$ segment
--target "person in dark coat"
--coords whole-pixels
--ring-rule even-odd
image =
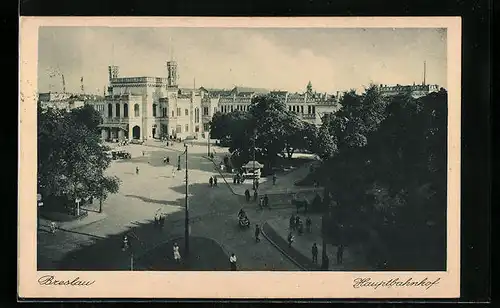
[[[258,199],[258,194],[257,190],[254,190],[253,199],[255,201],[259,200]]]
[[[337,264],[342,264],[343,260],[344,245],[342,244],[341,243],[338,247],[337,252]]]
[[[289,223],[290,230],[294,230],[295,228],[295,216],[293,213],[290,218]]]
[[[170,160],[168,156],[167,156],[166,161],[168,165],[170,161]]]
[[[246,189],[245,192],[245,198],[248,203],[250,200],[250,193],[248,189]]]
[[[273,174],[273,179],[272,177],[273,185],[277,184],[276,183],[276,179],[277,180],[276,174]]]
[[[318,250],[317,244],[315,242],[312,246],[311,250],[312,254],[312,262],[315,264],[317,264]]]
[[[136,167],[136,173],[138,176],[139,172],[139,167]]]
[[[263,200],[264,204],[262,205],[265,207],[269,207],[269,199],[266,193]]]
[[[300,223],[300,217],[297,215],[295,218],[295,226],[297,229]]]
[[[216,185],[217,187],[217,181],[218,181],[216,176],[215,175],[213,179],[215,179],[213,181],[215,182],[213,182],[215,187]]]
[[[209,184],[211,188],[213,185],[213,177],[210,177],[209,180]]]
[[[306,229],[308,233],[311,233],[312,223],[312,221],[310,217],[307,217],[306,220]]]
[[[256,242],[260,242],[260,238],[259,237],[261,232],[260,228],[258,224],[256,224],[255,231],[255,238]]]

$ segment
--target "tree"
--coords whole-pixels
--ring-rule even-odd
[[[72,204],[72,199],[88,197],[103,199],[110,193],[116,193],[119,188],[119,179],[115,177],[106,177],[103,172],[109,167],[110,159],[105,154],[107,148],[102,145],[97,130],[97,112],[88,108],[75,109],[69,112],[50,108],[43,111],[39,106],[38,113],[38,184],[45,200],[56,200]],[[65,204],[53,201],[51,205],[61,209]]]

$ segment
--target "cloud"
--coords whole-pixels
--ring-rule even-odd
[[[84,76],[86,90],[90,92],[102,91],[107,82],[107,66],[113,63],[120,66],[120,75],[125,76],[166,76],[165,63],[173,54],[179,65],[180,85],[191,88],[196,78],[196,86],[227,88],[237,85],[294,91],[302,91],[310,79],[315,90],[330,92],[355,88],[361,89],[372,81],[380,83],[406,83],[421,82],[423,61],[427,60],[428,81],[446,85],[446,39],[442,31],[404,30],[393,31],[389,29],[364,31],[359,29],[272,29],[154,28],[60,28],[41,28],[39,42],[39,91],[48,91],[51,83],[54,91],[61,91],[61,83],[55,78],[49,79],[47,69],[57,67],[65,74],[67,91],[80,91],[80,77]]]

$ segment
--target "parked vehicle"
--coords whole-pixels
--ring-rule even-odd
[[[113,160],[120,159],[129,159],[131,158],[131,154],[128,152],[124,150],[113,150],[112,152],[111,150],[112,158]]]

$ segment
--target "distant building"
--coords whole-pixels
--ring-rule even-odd
[[[438,92],[439,88],[438,85],[421,84],[419,85],[402,85],[396,84],[398,85],[380,85],[379,88],[380,93],[384,96],[394,96],[407,93],[408,94],[415,98],[421,97],[433,92]]]
[[[215,101],[217,101],[217,107],[220,112],[225,113],[229,113],[235,111],[240,111],[244,112],[249,110],[251,104],[252,98],[258,95],[270,95],[281,100],[287,105],[289,110],[298,114],[300,118],[306,122],[317,125],[321,125],[321,118],[324,114],[336,112],[341,107],[338,101],[338,97],[333,95],[328,95],[325,93],[317,93],[312,91],[312,86],[309,82],[306,93],[290,93],[286,91],[279,90],[271,91],[264,89],[254,88],[236,87],[228,92],[227,89],[224,93],[218,92],[216,97],[211,104],[215,106]],[[203,89],[206,96],[213,97],[216,96],[208,90]]]
[[[83,107],[86,103],[101,99],[103,98],[97,95],[83,94],[65,93],[49,92],[44,93],[38,93],[38,101],[43,109],[54,108],[69,111],[76,108]]]

